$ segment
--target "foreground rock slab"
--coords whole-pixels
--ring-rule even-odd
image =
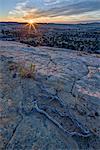
[[[62,150],[70,149],[74,150],[79,149],[84,149],[88,150],[92,149],[97,150],[100,148],[100,55],[94,54],[90,54],[64,49],[45,47],[29,47],[26,45],[15,42],[0,41],[0,149],[15,150],[39,150],[37,149],[44,150],[53,150],[57,149]],[[34,69],[32,68],[34,65]]]

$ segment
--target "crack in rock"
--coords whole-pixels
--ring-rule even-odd
[[[66,130],[54,119],[49,115],[47,114],[49,113],[47,113],[43,110],[39,108],[36,101],[33,102],[34,107],[36,110],[38,112],[44,115],[51,121],[61,130],[66,134],[72,136],[77,135],[78,136],[87,137],[91,136],[91,133],[89,131],[85,131],[85,129],[83,134],[81,133],[74,132],[70,132]],[[78,125],[80,128],[79,122]]]

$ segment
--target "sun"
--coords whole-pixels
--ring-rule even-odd
[[[33,24],[34,23],[33,20],[29,20],[28,22],[29,24]]]
[[[34,21],[30,19],[31,20],[28,20],[26,25],[24,26],[28,26],[29,30],[29,32],[30,34],[32,29],[33,30],[36,32],[36,23],[32,22]]]

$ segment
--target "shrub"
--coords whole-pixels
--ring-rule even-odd
[[[28,67],[26,67],[17,63],[12,62],[12,63],[9,64],[9,70],[11,71],[18,72],[19,75],[23,78],[34,78],[35,68],[35,64],[32,64]]]
[[[35,64],[31,64],[29,68],[24,67],[20,66],[19,71],[19,73],[22,78],[34,78],[35,68]]]

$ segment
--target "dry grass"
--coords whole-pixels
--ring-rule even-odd
[[[30,64],[30,66],[29,67],[25,67],[25,64],[24,66],[18,63],[15,63],[13,62],[9,64],[9,69],[10,71],[19,72],[17,73],[21,76],[19,77],[26,78],[34,78],[35,74],[35,64]]]
[[[35,65],[33,64],[31,64],[29,68],[24,67],[20,66],[19,71],[20,76],[23,78],[34,78],[35,72]]]

